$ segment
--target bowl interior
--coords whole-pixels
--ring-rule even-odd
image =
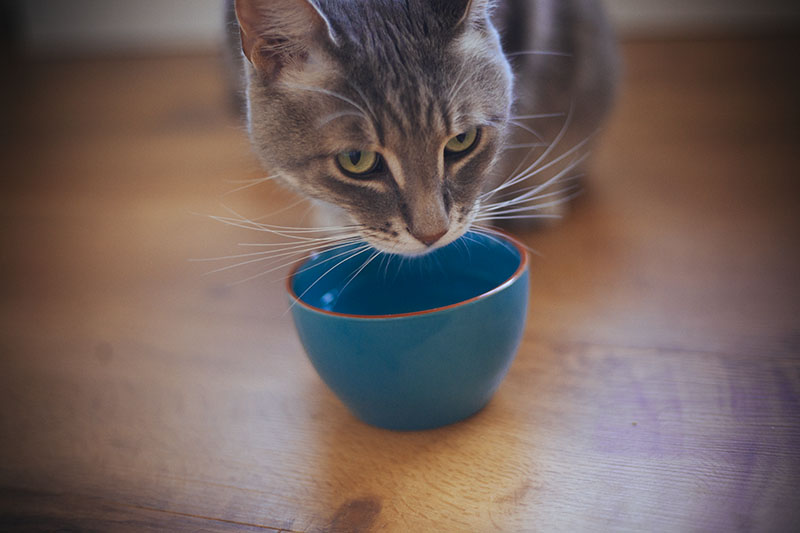
[[[291,295],[311,307],[330,312],[363,316],[380,316],[413,313],[435,309],[463,302],[487,293],[509,282],[521,268],[525,254],[516,243],[502,236],[470,232],[448,245],[423,256],[409,257],[381,253],[358,244],[335,247],[313,256],[299,266],[290,278],[289,287]]]

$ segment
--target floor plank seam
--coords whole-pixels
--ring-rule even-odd
[[[127,504],[120,502],[116,502],[121,506],[134,509],[162,513],[178,516],[231,524],[239,526],[258,528],[273,531],[277,533],[305,533],[303,532],[270,526],[215,517],[211,517],[184,512],[161,509],[138,505]]]

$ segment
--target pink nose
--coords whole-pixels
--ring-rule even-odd
[[[437,233],[420,235],[414,234],[415,238],[427,246],[431,246],[440,239],[447,233],[447,229]]]

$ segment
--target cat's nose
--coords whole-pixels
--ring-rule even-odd
[[[445,229],[439,232],[428,234],[414,234],[413,236],[418,240],[427,246],[431,246],[444,236],[449,230]]]

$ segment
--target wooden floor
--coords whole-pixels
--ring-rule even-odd
[[[48,62],[21,66],[2,78],[2,255],[0,259],[0,530],[232,531],[790,531],[800,524],[800,205],[799,78],[791,40],[628,43],[626,82],[618,110],[598,150],[587,192],[561,226],[519,235],[543,255],[532,259],[531,314],[518,357],[490,406],[468,421],[434,431],[395,434],[358,423],[317,378],[292,329],[280,272],[233,285],[259,271],[258,264],[204,275],[231,262],[189,262],[246,251],[238,242],[262,242],[265,237],[227,227],[205,216],[227,214],[226,207],[253,217],[273,212],[296,200],[268,183],[236,191],[244,180],[261,176],[240,125],[230,116],[217,62],[209,57]],[[302,203],[267,220],[303,224],[306,208]]]

